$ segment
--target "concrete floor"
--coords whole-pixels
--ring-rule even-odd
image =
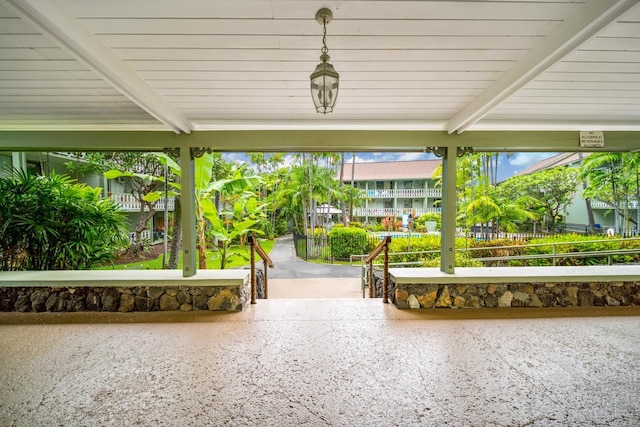
[[[362,298],[361,278],[313,278],[311,279],[268,279],[269,293],[269,299],[339,299]]]
[[[640,426],[640,308],[565,309],[401,310],[372,299],[263,300],[241,313],[102,313],[38,314],[0,313],[0,426],[505,426]]]

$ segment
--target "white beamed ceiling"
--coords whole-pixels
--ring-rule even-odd
[[[205,129],[280,128],[352,128],[441,129],[453,132],[476,129],[640,129],[640,8],[637,1],[594,0],[464,1],[432,1],[128,0],[1,0],[0,5],[0,130],[23,129],[164,129],[182,132]],[[333,115],[317,115],[310,98],[309,77],[319,59],[323,28],[314,20],[317,9],[328,6],[335,18],[327,27],[327,43],[331,60],[340,75],[339,97]]]

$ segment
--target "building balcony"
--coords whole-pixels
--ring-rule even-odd
[[[401,217],[403,213],[415,213],[416,217],[418,217],[426,213],[431,212],[440,212],[441,208],[381,208],[357,208],[354,210],[356,216],[361,218],[364,217],[388,217],[390,216]]]
[[[110,193],[110,198],[116,202],[120,206],[121,210],[128,212],[139,212],[141,203],[133,195],[124,193]],[[163,211],[165,208],[165,199],[160,199],[154,203],[154,207],[156,211]],[[175,207],[175,201],[173,197],[169,197],[167,207],[169,211],[173,211]]]
[[[371,190],[367,190],[367,194],[369,198],[437,198],[441,198],[441,190],[439,189],[429,188],[431,189],[391,189]]]
[[[605,202],[602,201],[592,200],[591,205],[593,209],[614,209],[614,206],[612,204]],[[638,202],[634,201],[632,201],[628,203],[628,208],[633,209],[637,209],[638,206]],[[622,203],[621,202],[620,209],[624,208],[624,204]]]

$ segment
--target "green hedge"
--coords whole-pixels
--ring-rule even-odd
[[[363,228],[349,227],[334,227],[329,233],[329,241],[331,248],[333,257],[336,259],[348,260],[352,254],[367,254],[367,233]]]

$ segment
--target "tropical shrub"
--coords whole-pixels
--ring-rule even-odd
[[[526,241],[521,239],[494,239],[492,240],[470,240],[468,244],[470,248],[475,248],[470,252],[473,258],[513,256],[523,255],[525,252]],[[507,246],[512,247],[507,249]]]
[[[414,252],[435,251],[440,251],[440,237],[433,235],[423,235],[419,237],[412,237],[409,243],[409,239],[404,237],[398,238],[393,238],[389,246],[390,258],[390,262],[413,262],[422,261],[425,259],[432,259],[440,255],[439,253],[425,254],[414,253]],[[404,254],[393,255],[393,253],[404,253]],[[403,252],[412,252],[410,253],[405,253]]]
[[[470,253],[468,252],[456,252],[455,257],[455,267],[482,267],[483,263],[478,261],[474,261]],[[440,267],[441,258],[442,257],[438,256],[433,258],[425,259],[421,267]]]
[[[125,248],[129,242],[124,228],[125,218],[113,200],[100,198],[101,190],[74,183],[70,178],[53,174],[49,176],[36,176],[15,172],[12,176],[0,178],[0,192],[3,198],[0,211],[0,270],[47,270],[86,269],[112,261],[119,250]]]
[[[363,228],[347,227],[338,227],[331,230],[328,235],[333,257],[337,259],[349,259],[351,255],[367,253],[367,233]]]
[[[554,254],[554,245],[557,254],[581,252],[586,252],[611,250],[630,249],[640,248],[640,240],[634,240],[614,241],[619,238],[604,236],[600,238],[575,234],[570,234],[559,236],[549,236],[544,238],[532,239],[528,244],[544,244],[544,246],[531,246],[526,248],[526,255],[549,254]],[[577,265],[584,265],[607,264],[607,257],[602,256],[598,257],[594,257],[585,258],[575,257],[562,257],[556,258],[556,265],[560,266]],[[635,262],[639,260],[638,254],[613,255],[613,263],[626,263]],[[543,266],[553,265],[553,259],[537,259],[528,261],[528,265]]]

